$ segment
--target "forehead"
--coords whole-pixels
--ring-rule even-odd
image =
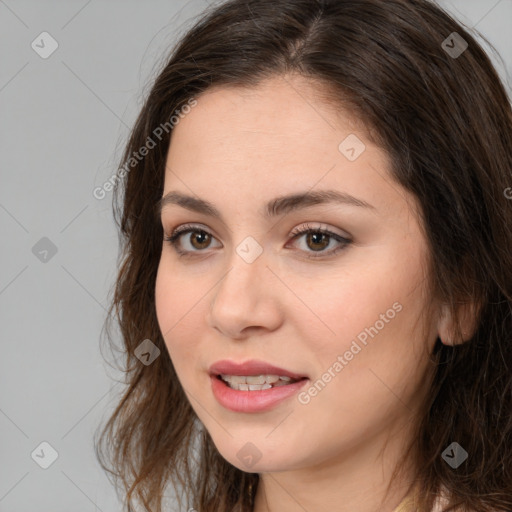
[[[391,176],[388,154],[368,138],[362,121],[327,99],[327,94],[316,85],[301,78],[277,77],[265,81],[252,88],[230,87],[213,87],[197,97],[197,103],[173,129],[166,165],[164,195],[171,189],[198,196],[216,202],[223,199],[239,206],[264,202],[272,197],[317,188],[338,190],[362,198],[377,207],[385,205],[387,209],[403,209],[407,194]],[[365,147],[358,158],[350,162],[339,148],[348,137],[356,137]]]
[[[168,156],[168,164],[195,168],[202,167],[206,164],[211,168],[221,166],[224,171],[234,166],[241,171],[252,165],[259,165],[260,173],[277,169],[283,172],[290,166],[296,174],[304,167],[315,167],[319,173],[323,168],[328,169],[340,159],[339,145],[349,134],[355,134],[367,144],[371,143],[362,122],[343,108],[326,99],[329,95],[319,85],[300,77],[288,77],[274,77],[261,82],[255,87],[218,86],[208,89],[197,97],[197,105],[190,110],[173,129]],[[385,159],[385,154],[382,150],[375,158]]]
[[[196,98],[198,102],[190,114],[186,115],[174,129],[173,135],[177,135],[187,125],[193,128],[197,136],[208,134],[209,139],[216,135],[220,142],[225,139],[234,140],[237,133],[242,133],[245,140],[251,132],[254,135],[277,135],[281,139],[302,136],[296,143],[303,142],[305,138],[313,140],[325,139],[326,133],[334,134],[340,131],[358,132],[364,138],[369,139],[364,123],[339,100],[335,101],[333,91],[318,82],[314,82],[293,74],[292,76],[277,76],[261,81],[254,87],[224,86],[216,86],[208,89]]]

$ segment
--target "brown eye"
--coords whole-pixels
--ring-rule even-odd
[[[302,241],[302,243],[298,244],[301,252],[305,253],[306,257],[311,258],[316,258],[333,256],[339,251],[347,247],[352,241],[330,230],[319,227],[315,227],[307,223],[305,226],[296,229],[292,231],[293,240]],[[328,248],[331,244],[333,242],[334,247]]]
[[[191,239],[190,237],[191,245],[197,249],[206,249],[211,241],[211,236],[210,234],[203,231],[195,231],[197,232],[192,232],[192,236]],[[196,246],[196,242],[197,240],[197,244]]]
[[[169,242],[180,255],[194,255],[202,253],[206,249],[211,246],[212,241],[216,238],[205,230],[199,227],[190,225],[185,225],[175,229],[170,236],[164,235],[164,241]],[[184,236],[190,234],[193,236]]]
[[[330,238],[328,234],[317,232],[312,232],[307,234],[306,241],[308,247],[315,251],[320,251],[326,248],[329,244]]]

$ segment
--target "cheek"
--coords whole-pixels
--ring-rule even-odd
[[[182,373],[182,368],[193,363],[192,357],[195,353],[194,348],[201,338],[199,331],[201,324],[197,320],[206,304],[205,298],[201,299],[205,292],[192,286],[184,279],[176,277],[177,273],[172,269],[161,264],[158,269],[155,285],[155,306],[157,319],[160,330],[172,361],[178,374]]]
[[[155,306],[156,314],[160,330],[165,340],[165,334],[172,327],[176,303],[174,291],[175,287],[165,271],[164,266],[160,262],[157,273],[155,284]]]
[[[204,307],[206,297],[201,300],[208,288],[192,281],[185,273],[177,271],[176,266],[165,261],[163,255],[157,273],[155,285],[155,305],[158,322],[164,339],[169,335],[179,329],[180,325],[187,323],[191,317],[196,317],[201,307]]]
[[[300,301],[296,301],[294,322],[300,325],[305,338],[315,340],[315,348],[326,353],[347,349],[352,339],[379,320],[381,315],[390,309],[388,317],[396,316],[392,305],[403,295],[402,284],[396,279],[384,283],[383,273],[376,272],[374,267],[371,273],[367,268],[352,268],[348,271],[331,272],[328,278],[320,276],[306,286],[295,278],[295,282],[290,287],[301,292],[297,293]]]
[[[408,261],[396,254],[387,257],[382,252],[372,265],[356,265],[348,272],[333,273],[320,287],[314,284],[307,288],[302,288],[301,297],[310,308],[312,313],[297,309],[294,319],[313,350],[317,363],[316,367],[326,372],[342,357],[343,373],[366,388],[368,383],[370,369],[383,376],[392,384],[396,382],[398,371],[403,375],[410,373],[411,367],[418,367],[424,357],[425,342],[422,335],[421,315],[426,299],[422,285],[423,281],[420,262],[413,254],[408,254]]]

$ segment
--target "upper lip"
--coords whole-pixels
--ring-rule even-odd
[[[212,364],[209,369],[210,374],[215,376],[220,375],[251,376],[262,375],[270,375],[287,376],[293,379],[300,379],[308,377],[276,366],[260,360],[251,360],[241,363],[228,360],[221,360]]]

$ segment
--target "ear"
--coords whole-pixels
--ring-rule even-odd
[[[457,338],[456,325],[457,318],[454,318],[450,311],[448,304],[443,303],[440,310],[440,314],[438,322],[438,335],[442,343],[446,345],[457,345],[462,344],[470,340],[476,331],[477,323],[477,308],[475,302],[466,302],[459,305],[457,311],[457,315],[461,331],[462,339]]]

